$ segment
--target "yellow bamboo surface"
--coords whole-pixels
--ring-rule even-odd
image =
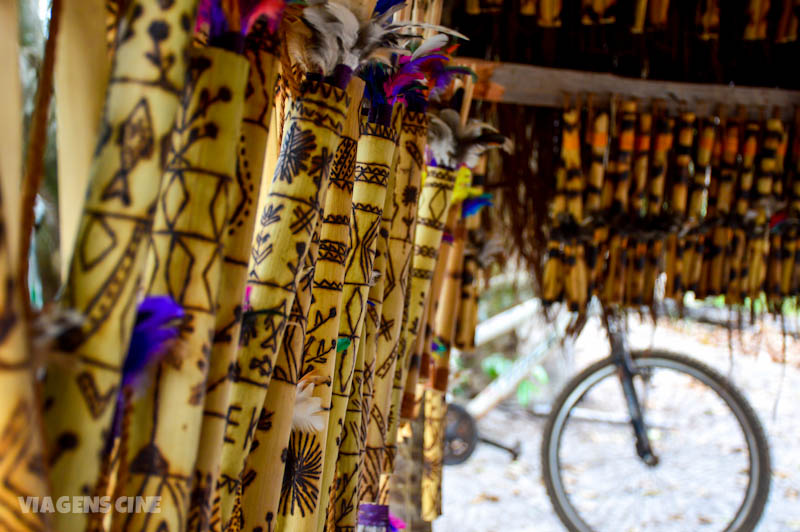
[[[6,213],[0,192],[0,277],[3,281],[0,285],[0,524],[4,524],[4,529],[22,532],[45,531],[47,513],[23,513],[17,497],[40,497],[48,494],[48,483],[41,465],[44,461],[39,404],[35,391],[33,362],[27,339],[25,317],[10,260],[10,249],[3,218]]]
[[[327,426],[327,439],[323,462],[317,530],[323,530],[326,521],[328,504],[339,504],[345,501],[332,500],[330,492],[336,468],[336,459],[340,448],[347,440],[355,440],[357,449],[358,434],[353,432],[354,427],[344,427],[344,420],[351,389],[356,378],[360,381],[363,365],[359,369],[356,363],[366,311],[369,289],[382,214],[396,141],[396,130],[380,124],[362,124],[357,151],[354,179],[353,212],[350,225],[353,241],[347,259],[339,328],[339,339],[343,341],[349,340],[349,344],[338,353],[333,378],[331,404]]]
[[[418,387],[418,381],[421,373],[427,374],[429,368],[423,369],[423,365],[430,365],[430,355],[428,346],[433,336],[437,310],[442,294],[443,283],[447,273],[449,255],[453,248],[451,238],[443,239],[439,244],[434,272],[427,290],[426,298],[413,348],[408,355],[407,370],[400,410],[400,416],[404,419],[411,419],[419,416],[419,410],[422,404],[424,387]],[[460,204],[458,208],[454,207],[449,208],[443,233],[452,237],[456,222],[460,214]]]
[[[237,142],[237,165],[234,179],[229,187],[228,216],[227,228],[223,240],[223,257],[220,292],[216,315],[215,330],[207,381],[200,443],[194,477],[207,488],[192,500],[187,526],[189,530],[200,531],[220,528],[219,501],[216,491],[231,384],[228,371],[236,356],[241,328],[242,309],[247,275],[247,265],[257,211],[256,204],[263,181],[269,180],[263,172],[268,133],[270,128],[277,132],[277,125],[273,117],[277,115],[272,112],[278,61],[274,56],[256,47],[247,51],[246,56],[250,65],[248,83],[249,89],[245,96],[240,136]]]
[[[398,353],[406,349],[398,344],[403,320],[403,310],[407,292],[409,271],[412,255],[417,214],[417,202],[424,159],[428,121],[426,114],[406,111],[402,115],[398,148],[399,152],[388,245],[388,259],[384,280],[384,295],[381,316],[380,332],[378,336],[374,382],[373,403],[371,409],[362,475],[361,500],[365,502],[377,502],[380,478],[389,420],[390,400]]]
[[[767,120],[765,130],[758,167],[758,176],[755,183],[754,205],[756,216],[754,230],[748,237],[747,261],[749,265],[748,275],[746,281],[747,295],[754,299],[759,298],[767,277],[767,259],[769,251],[769,218],[772,208],[769,204],[772,197],[773,182],[776,169],[778,150],[783,134],[783,123],[778,119],[772,118]]]
[[[400,345],[404,347],[404,352],[399,352],[392,390],[382,476],[379,490],[382,494],[382,504],[388,494],[388,485],[394,465],[400,406],[407,373],[407,364],[411,351],[415,348],[428,291],[433,275],[443,231],[446,212],[448,211],[456,175],[456,171],[429,166],[422,188],[418,204],[417,226],[415,231],[414,252],[411,268],[409,274],[408,315],[404,323]]]
[[[210,47],[194,49],[189,69],[189,78],[181,107],[177,114],[153,227],[152,242],[148,250],[148,294],[168,295],[183,307],[187,318],[180,332],[180,346],[155,371],[151,386],[139,393],[133,403],[129,442],[125,442],[128,458],[126,484],[117,492],[129,496],[162,496],[158,518],[142,513],[118,514],[114,517],[125,531],[175,531],[184,529],[189,511],[189,490],[211,491],[210,478],[193,478],[202,422],[206,379],[213,342],[223,260],[222,245],[228,219],[228,191],[236,173],[236,154],[230,140],[239,138],[245,87],[249,65],[242,55]]]
[[[456,324],[456,330],[454,344],[460,351],[470,351],[475,348],[474,340],[477,323],[478,301],[478,293],[477,278],[479,267],[477,257],[471,253],[465,252],[462,282],[461,287],[461,300],[459,304],[459,312]]]
[[[393,156],[381,218],[380,232],[376,247],[376,253],[373,265],[372,284],[369,289],[366,312],[350,397],[348,403],[344,423],[349,438],[342,441],[337,461],[333,500],[329,507],[334,530],[354,530],[357,522],[361,472],[365,449],[370,412],[373,398],[374,375],[377,345],[377,336],[380,325],[387,257],[388,238],[393,206],[396,166],[398,155],[395,147]],[[362,368],[361,375],[358,375],[359,361]]]
[[[722,149],[722,164],[718,186],[716,208],[721,218],[728,218],[733,206],[733,197],[736,178],[737,158],[739,154],[739,138],[740,128],[737,122],[730,120],[725,124],[724,139]],[[722,293],[729,279],[729,262],[726,257],[732,234],[732,229],[724,225],[714,228],[711,255],[711,272],[709,282],[709,288],[712,293]]]
[[[267,190],[261,192],[248,270],[248,285],[251,289],[250,302],[252,309],[244,313],[239,354],[235,366],[220,475],[221,514],[224,524],[230,520],[238,484],[260,415],[278,350],[282,342],[288,316],[295,298],[296,286],[316,223],[320,205],[320,194],[327,190],[334,154],[344,127],[345,115],[350,99],[346,92],[323,82],[305,81],[299,96],[293,101],[284,124],[282,144],[274,176]]]
[[[733,304],[742,303],[747,296],[746,281],[748,277],[749,265],[747,261],[746,233],[741,223],[733,229],[725,268],[730,272],[726,289],[726,302]],[[760,127],[758,123],[750,122],[745,126],[743,135],[741,164],[737,181],[738,189],[737,198],[735,202],[735,214],[739,222],[743,221],[749,209],[749,196],[753,185]]]
[[[4,199],[4,213],[9,260],[14,272],[17,271],[17,258],[19,247],[21,184],[22,180],[23,132],[22,89],[19,68],[19,21],[17,0],[0,0],[0,72],[4,72],[0,80],[0,93],[3,97],[0,101],[0,144],[3,148],[0,154],[0,191]]]
[[[275,363],[273,373],[255,433],[251,451],[247,458],[241,484],[241,510],[240,521],[229,527],[238,530],[271,530],[274,526],[281,490],[281,483],[275,480],[283,478],[285,466],[284,458],[291,430],[298,383],[301,376],[307,318],[311,303],[314,268],[318,255],[323,216],[321,213],[306,257],[286,332]]]
[[[425,390],[424,401],[425,414],[424,425],[424,433],[422,491],[422,504],[421,515],[424,520],[432,521],[442,513],[441,487],[442,481],[442,463],[444,439],[444,414],[441,410],[446,410],[446,393],[448,385],[451,347],[455,334],[456,316],[458,315],[464,262],[464,252],[466,241],[466,228],[463,220],[459,220],[454,233],[454,241],[447,258],[446,274],[444,278],[435,320],[435,337],[443,350],[433,353],[434,363],[434,370],[429,388]]]
[[[309,313],[303,359],[302,375],[317,381],[313,395],[321,400],[322,409],[330,410],[333,376],[336,358],[338,331],[346,262],[351,244],[350,223],[352,212],[353,184],[358,132],[358,106],[353,106],[348,114],[343,133],[334,158],[320,239],[320,247],[312,287],[312,302]],[[323,453],[325,449],[327,431],[324,426],[320,431],[308,432],[292,430],[288,444],[286,461],[279,503],[277,530],[315,531],[317,524],[316,510],[319,500]],[[354,79],[347,93],[356,98],[363,94],[363,84]]]
[[[58,154],[59,206],[60,246],[62,250],[72,250],[78,225],[80,210],[83,203],[103,105],[103,96],[107,83],[110,66],[109,49],[106,37],[106,13],[104,0],[67,0],[62,3],[61,12],[62,19],[57,42],[55,73],[56,123],[69,125],[57,128],[56,135]],[[66,277],[71,258],[68,252],[61,252],[62,277]]]
[[[647,214],[651,219],[661,217],[669,154],[673,141],[673,121],[664,116],[659,116],[655,122],[655,139],[653,149],[649,185],[650,200],[648,204]],[[645,278],[643,294],[643,304],[650,304],[653,300],[656,281],[661,270],[661,266],[664,243],[661,239],[654,239],[648,242],[647,258],[645,268]]]
[[[646,215],[647,189],[647,182],[651,141],[652,114],[644,112],[639,115],[636,137],[635,151],[632,169],[634,183],[632,191],[631,204],[631,210],[637,219],[641,219]],[[630,238],[628,245],[628,261],[626,283],[626,302],[637,305],[642,303],[647,245],[645,241],[640,238]]]
[[[185,52],[191,38],[191,26],[184,23],[193,18],[196,1],[178,0],[171,3],[132,3],[124,16],[128,28],[124,39],[118,39],[99,136],[91,169],[87,196],[80,222],[69,275],[65,284],[63,305],[85,315],[81,339],[71,350],[74,359],[69,366],[50,367],[44,385],[46,438],[53,457],[50,469],[53,496],[67,496],[94,491],[100,475],[100,456],[110,426],[120,379],[120,372],[135,318],[138,286],[144,264],[146,243],[153,217],[166,155],[162,140],[172,128],[184,82],[186,69]],[[55,516],[56,528],[63,532],[85,529],[87,514],[60,513]]]
[[[590,136],[591,152],[591,158],[588,177],[585,188],[585,193],[584,211],[590,214],[598,214],[602,207],[602,193],[605,177],[605,164],[608,148],[609,115],[605,113],[600,113],[593,119]],[[589,295],[597,293],[600,281],[599,273],[602,269],[603,261],[601,255],[604,235],[602,229],[598,228],[594,231],[592,243],[587,252],[587,265],[589,280]]]

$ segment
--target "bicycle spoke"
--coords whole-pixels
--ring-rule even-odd
[[[646,466],[637,455],[630,425],[616,421],[627,419],[628,409],[615,371],[606,372],[585,391],[580,399],[571,403],[570,412],[578,406],[581,418],[566,417],[562,427],[558,454],[563,487],[576,512],[597,532],[624,532],[638,530],[657,532],[695,530],[720,530],[734,518],[745,496],[750,470],[750,450],[741,425],[730,407],[704,378],[661,360],[657,365],[650,359],[636,359],[641,371],[634,379],[634,387],[643,410],[651,444],[661,463],[654,467]]]

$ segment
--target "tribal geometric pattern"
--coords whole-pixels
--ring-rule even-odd
[[[130,440],[122,442],[132,460],[126,485],[119,487],[124,495],[154,496],[163,495],[160,514],[139,514],[115,515],[125,530],[156,530],[165,532],[183,530],[189,514],[190,490],[201,499],[211,494],[212,480],[209,472],[195,474],[195,463],[200,441],[206,381],[215,333],[216,315],[223,259],[222,247],[228,224],[229,191],[236,171],[236,153],[229,149],[228,139],[239,137],[248,63],[241,55],[212,47],[195,49],[189,69],[189,78],[172,134],[148,252],[147,287],[149,295],[167,295],[183,307],[186,318],[180,329],[180,354],[174,354],[158,368],[151,386],[132,402]],[[203,521],[192,514],[191,522]]]
[[[357,143],[350,135],[356,133],[346,128],[334,155],[329,188],[327,195],[320,237],[320,247],[313,279],[313,299],[309,312],[303,356],[302,375],[317,378],[313,396],[320,398],[323,409],[330,408],[332,387],[340,314],[345,275],[345,264],[351,245],[351,227],[353,181]],[[315,529],[322,474],[322,457],[326,442],[326,430],[305,433],[292,430],[290,445],[295,456],[303,456],[303,459],[288,460],[284,472],[281,500],[278,511],[278,517],[283,526],[301,529]],[[348,115],[348,126],[352,125],[352,117]],[[310,453],[313,458],[304,458]]]
[[[237,358],[238,373],[233,383],[230,406],[238,409],[239,420],[253,418],[263,405],[275,360],[285,332],[305,260],[328,186],[331,170],[329,164],[334,159],[326,154],[333,153],[343,132],[345,115],[351,99],[346,92],[326,83],[308,80],[304,83],[299,96],[293,100],[287,116],[278,164],[271,185],[262,189],[248,270],[251,310],[244,312],[243,320],[250,325],[243,333]],[[222,457],[221,474],[231,478],[239,478],[252,443],[252,435],[247,424],[239,421],[234,426],[229,420]],[[221,496],[222,519],[227,523],[232,515],[234,497],[222,491]]]
[[[354,376],[362,377],[363,369],[363,357],[359,367],[357,360],[370,287],[387,186],[396,142],[396,135],[393,129],[375,124],[367,124],[362,126],[357,150],[353,199],[353,213],[351,219],[352,246],[347,257],[342,306],[342,314],[339,323],[339,339],[350,342],[338,355],[333,376],[333,387],[327,431],[318,519],[326,519],[330,495],[329,491],[336,469],[338,454],[341,446],[346,446],[345,452],[354,453],[353,472],[358,461],[359,434],[357,430],[345,431],[345,416],[350,397]],[[357,429],[360,417],[356,416],[351,428]],[[357,497],[357,490],[350,497]]]
[[[384,274],[383,299],[376,353],[373,400],[370,410],[366,448],[365,471],[362,479],[361,500],[367,502],[377,502],[380,472],[386,440],[391,392],[404,313],[408,274],[412,256],[417,215],[417,200],[424,160],[422,156],[427,140],[428,119],[426,114],[406,111],[399,113],[400,130],[392,207],[389,219],[388,256]]]
[[[268,132],[275,97],[277,68],[277,59],[255,42],[258,33],[249,33],[247,40],[246,56],[250,65],[239,140],[235,178],[229,189],[229,208],[227,229],[223,239],[223,262],[219,293],[225,296],[218,299],[210,366],[207,379],[200,448],[195,469],[195,478],[211,477],[211,490],[202,494],[213,497],[212,501],[193,496],[190,511],[190,530],[205,530],[206,523],[214,523],[220,528],[220,502],[216,489],[233,371],[240,335],[249,254],[257,211],[257,203],[261,184]],[[206,513],[210,505],[211,515]]]
[[[94,390],[104,396],[119,386],[122,361],[126,352],[136,312],[136,298],[145,261],[145,249],[154,214],[166,157],[166,147],[163,142],[172,128],[186,77],[187,57],[185,51],[191,41],[196,0],[175,0],[170,2],[128,2],[115,43],[114,60],[89,181],[87,198],[77,234],[69,275],[66,280],[63,305],[87,316],[82,342],[72,349],[73,363],[48,372],[44,387],[46,439],[50,448],[56,448],[59,441],[71,441],[74,445],[60,453],[49,469],[53,496],[93,493],[100,476],[100,461],[96,458],[102,451],[113,414],[113,400],[92,413],[87,392]],[[54,529],[85,529],[87,514],[60,513],[55,516]]]
[[[389,427],[386,440],[387,444],[384,460],[386,465],[392,461],[394,454],[392,442],[396,442],[401,402],[410,360],[416,349],[418,336],[433,274],[437,262],[435,258],[415,253],[412,260],[409,290],[407,301],[407,314],[404,320],[400,343],[404,348],[399,352],[394,375],[389,413]],[[444,222],[449,206],[455,179],[455,171],[429,166],[419,199],[417,224],[414,243],[415,249],[438,248],[441,242]],[[384,469],[384,472],[390,475],[391,470]]]

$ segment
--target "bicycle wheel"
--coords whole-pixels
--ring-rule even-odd
[[[634,382],[658,464],[649,467],[636,454],[634,437],[616,367],[609,357],[588,367],[569,382],[554,403],[544,431],[541,451],[543,474],[548,494],[559,517],[570,532],[661,532],[674,531],[745,532],[753,530],[761,517],[770,490],[770,458],[767,440],[758,418],[742,395],[720,374],[703,364],[684,356],[658,351],[632,353],[635,369]]]

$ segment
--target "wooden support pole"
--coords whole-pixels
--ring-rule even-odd
[[[709,113],[721,103],[731,106],[740,105],[754,108],[767,105],[780,107],[787,113],[792,113],[793,106],[800,104],[800,91],[755,87],[742,87],[726,85],[690,83],[656,80],[644,80],[628,78],[606,73],[586,72],[510,63],[495,62],[469,58],[458,58],[459,64],[467,65],[477,73],[479,79],[475,86],[474,99],[494,102],[546,107],[562,107],[564,93],[579,94],[592,90],[596,104],[606,103],[614,93],[641,100],[662,99],[665,108],[672,111],[684,109],[688,106],[702,116]],[[791,119],[788,114],[782,118]]]

